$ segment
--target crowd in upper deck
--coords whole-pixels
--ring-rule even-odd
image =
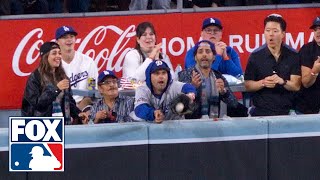
[[[133,11],[137,10],[158,9],[177,9],[177,0],[2,0],[0,4],[0,15],[38,14],[59,13],[71,13],[92,12],[115,11]],[[287,4],[312,3],[319,3],[320,0],[251,0],[183,0],[183,8],[192,8],[215,7],[245,6],[260,5]]]

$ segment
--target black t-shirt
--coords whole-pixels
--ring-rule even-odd
[[[296,103],[296,109],[301,112],[305,114],[318,113],[320,108],[320,76],[318,76],[314,84],[308,88],[303,88],[305,87],[301,86],[301,89],[297,96]],[[311,42],[306,44],[301,48],[299,52],[299,56],[301,64],[301,66],[305,66],[311,69],[312,69],[314,62],[320,54],[320,46],[314,41]]]
[[[281,45],[281,54],[277,62],[266,45],[264,45],[252,53],[249,58],[245,73],[244,80],[249,80],[258,81],[274,74],[275,72],[280,77],[286,80],[290,80],[290,75],[297,75],[301,76],[301,70],[299,61],[298,57],[298,53],[286,45]],[[261,90],[254,92],[252,97],[253,105],[256,107],[252,115],[255,116],[285,115],[287,115],[292,107],[293,102],[294,92],[289,91],[282,86],[278,84],[275,88],[262,88]]]

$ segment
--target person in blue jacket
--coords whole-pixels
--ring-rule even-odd
[[[163,61],[159,60],[155,60],[151,63],[150,63],[145,72],[146,78],[146,83],[136,89],[135,98],[135,106],[134,110],[135,116],[141,119],[152,122],[160,123],[165,120],[171,120],[184,119],[184,116],[173,113],[170,107],[172,100],[182,93],[186,94],[190,99],[192,103],[195,97],[196,90],[194,86],[190,84],[177,81],[173,81],[171,76],[169,66]]]
[[[215,46],[216,55],[215,60],[211,67],[212,69],[220,72],[223,74],[227,74],[231,75],[235,77],[239,77],[244,74],[243,73],[242,68],[240,63],[240,59],[238,53],[232,48],[225,43],[221,41],[222,37],[222,31],[223,27],[221,22],[219,19],[215,18],[208,18],[203,21],[203,22],[201,34],[201,38],[204,40],[208,40],[212,42]],[[194,56],[195,47],[194,49],[194,47],[187,51],[187,53],[185,59],[185,69],[187,69],[194,66],[196,63]]]

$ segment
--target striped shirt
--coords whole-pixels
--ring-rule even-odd
[[[120,94],[116,99],[115,105],[114,105],[112,109],[112,113],[115,117],[115,120],[111,120],[110,118],[105,119],[99,122],[104,123],[108,123],[127,122],[132,122],[133,119],[129,116],[130,112],[132,112],[134,108],[134,97],[126,96],[124,96]],[[90,121],[94,121],[96,114],[99,111],[105,110],[109,110],[108,106],[105,104],[103,98],[101,98],[95,103],[91,109],[89,117]]]

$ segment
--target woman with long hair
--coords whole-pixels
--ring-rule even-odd
[[[40,55],[41,59],[38,68],[32,72],[32,73],[29,77],[26,85],[22,102],[22,111],[21,109],[22,116],[50,117],[53,116],[64,116],[66,124],[76,123],[81,120],[84,121],[88,121],[88,116],[80,111],[76,106],[76,104],[72,96],[72,92],[70,86],[68,77],[66,75],[64,70],[61,65],[61,60],[62,60],[60,48],[58,44],[54,42],[45,42],[40,48]]]
[[[170,69],[170,73],[174,79],[174,74],[172,65],[169,58],[166,54],[160,52],[160,50],[162,43],[156,44],[156,34],[154,26],[149,22],[142,22],[137,26],[136,31],[136,44],[135,48],[127,53],[124,60],[123,69],[123,77],[128,78],[134,79],[138,81],[145,81],[146,77],[145,76],[145,71],[150,63],[155,60],[161,60],[167,63]]]

